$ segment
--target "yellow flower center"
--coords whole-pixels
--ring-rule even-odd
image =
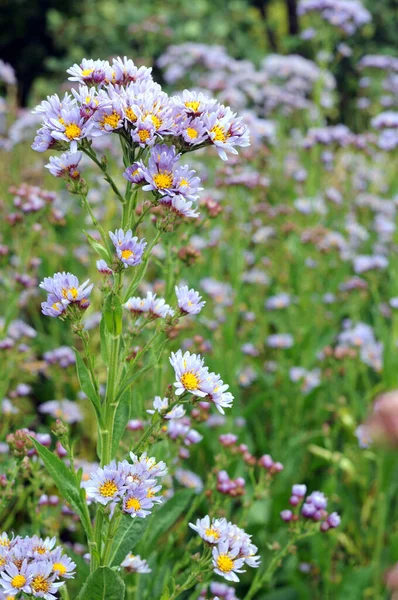
[[[134,177],[138,175],[139,174],[139,170],[137,169],[131,173],[131,176]]]
[[[99,493],[104,497],[112,497],[116,494],[118,490],[117,486],[113,480],[106,480],[99,488]]]
[[[156,186],[160,189],[168,189],[172,187],[173,181],[172,173],[167,171],[164,171],[154,175],[153,179]]]
[[[188,186],[189,184],[189,183],[186,179],[182,178],[184,179],[181,179],[180,184],[180,186]]]
[[[93,73],[94,69],[86,69],[82,70],[82,75],[83,77],[87,77],[91,75]]]
[[[47,550],[44,546],[37,546],[33,548],[33,551],[37,553],[42,555],[46,554]]]
[[[211,537],[216,541],[220,538],[220,534],[219,533],[216,529],[212,528],[209,528],[205,530],[205,534],[207,537]]]
[[[52,307],[54,310],[59,310],[59,302],[58,304],[57,302],[53,304]]]
[[[228,573],[232,571],[234,566],[233,560],[226,554],[221,554],[217,557],[216,564],[217,562],[217,567],[220,571],[224,573]]]
[[[127,500],[126,505],[126,509],[130,510],[131,509],[135,509],[133,510],[137,511],[141,509],[141,502],[136,498],[131,498]]]
[[[53,571],[58,573],[58,574],[62,576],[63,575],[67,572],[67,568],[61,563],[54,563],[53,567]]]
[[[23,575],[19,574],[15,576],[14,576],[12,580],[11,581],[11,585],[16,589],[20,589],[24,586],[26,582],[26,578]]]
[[[194,139],[198,137],[198,131],[191,127],[188,127],[186,131],[186,132],[189,137],[189,138]]]
[[[47,580],[44,575],[37,575],[33,580],[31,584],[32,589],[36,592],[48,592],[50,588],[50,584]]]
[[[134,122],[137,120],[137,115],[136,115],[131,107],[130,107],[126,109],[125,112],[126,117],[131,121]]]
[[[138,133],[138,135],[140,139],[141,142],[145,142],[150,136],[150,134],[147,130],[143,129],[141,129]]]
[[[211,129],[211,133],[215,134],[214,135],[214,140],[217,141],[225,142],[229,136],[228,135],[225,131],[224,128],[218,125],[216,125]]]
[[[147,492],[147,498],[153,498],[155,494],[153,490],[150,487]]]
[[[0,546],[7,547],[11,546],[10,545],[10,540],[9,542],[8,538],[4,538],[0,537]]]
[[[81,134],[81,129],[77,124],[73,123],[71,123],[65,127],[65,133],[66,137],[70,140],[78,138]]]
[[[120,119],[120,115],[115,111],[114,110],[111,114],[107,115],[104,116],[101,122],[104,129],[105,125],[109,125],[112,129],[116,129],[118,126]]]
[[[125,249],[127,250],[122,250],[121,254],[122,258],[126,259],[130,258],[133,253],[131,250]]]
[[[184,387],[185,388],[189,390],[194,390],[198,389],[199,385],[199,379],[195,374],[191,372],[186,372],[188,373],[184,373],[181,377],[181,382]]]
[[[155,115],[151,115],[150,117],[153,124],[156,130],[157,130],[161,127],[162,123],[162,121],[159,117]]]
[[[0,566],[4,566],[2,565],[6,564],[6,562],[5,558],[0,556]]]
[[[62,293],[63,298],[67,299],[68,298],[68,294],[71,294],[74,301],[78,296],[78,291],[74,286],[73,288],[66,289],[68,288],[63,288]]]
[[[186,103],[185,101],[185,106],[190,109],[191,109],[195,112],[199,111],[200,103],[199,101],[187,101]]]

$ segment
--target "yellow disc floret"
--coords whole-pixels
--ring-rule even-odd
[[[67,568],[61,563],[54,563],[53,566],[53,571],[58,573],[58,574],[62,576],[63,575],[67,572]]]
[[[167,171],[162,171],[164,172],[159,172],[158,174],[154,175],[153,179],[156,186],[161,189],[168,189],[172,187],[173,183],[173,177],[171,172]]]
[[[121,255],[123,259],[129,259],[133,254],[133,252],[131,250],[127,249],[121,251]]]
[[[185,106],[190,109],[194,111],[194,112],[198,112],[200,106],[200,102],[198,101],[187,101],[186,103],[185,101]]]
[[[185,388],[192,391],[198,389],[199,385],[199,378],[195,374],[191,372],[186,372],[188,373],[184,373],[181,377],[181,382],[184,387]]]
[[[88,77],[93,73],[94,69],[86,69],[82,70],[82,73],[81,73],[83,77]]]
[[[126,505],[125,505],[127,510],[133,509],[136,511],[137,511],[141,509],[141,502],[136,498],[131,498],[126,501]]]
[[[63,288],[62,293],[63,298],[68,299],[69,294],[72,296],[73,300],[76,300],[78,296],[78,292],[77,288],[73,287],[73,288],[66,289],[68,288]]]
[[[188,127],[186,131],[187,134],[189,138],[194,139],[198,137],[198,131],[195,129],[191,127]]]
[[[81,134],[81,129],[78,125],[74,123],[69,123],[65,128],[65,134],[68,139],[71,140],[78,138]]]
[[[32,581],[30,585],[34,592],[48,592],[50,588],[50,584],[46,577],[42,575],[37,575]]]
[[[26,579],[22,574],[17,574],[19,575],[14,576],[11,581],[11,585],[16,589],[21,589],[25,584],[27,580]]]
[[[220,538],[220,534],[216,529],[212,528],[209,528],[205,530],[205,535],[212,538],[216,541]]]
[[[234,566],[234,563],[232,559],[226,554],[219,554],[216,560],[217,566],[217,568],[223,573],[228,573],[232,571]]]
[[[107,497],[111,498],[112,497],[116,494],[118,490],[117,486],[113,480],[106,480],[99,488],[99,492],[103,497]]]
[[[137,119],[137,115],[136,115],[131,107],[125,109],[125,114],[128,119],[133,122],[135,122]]]
[[[211,130],[211,133],[215,134],[214,135],[214,141],[219,141],[224,142],[228,139],[229,135],[225,132],[224,128],[219,125],[215,125]]]
[[[143,129],[142,129],[138,131],[138,135],[142,143],[146,142],[150,136],[150,134],[147,130]]]
[[[102,123],[102,127],[105,128],[105,125],[109,125],[112,129],[116,129],[118,127],[120,119],[120,115],[115,111],[112,112],[112,113],[103,117],[101,123]]]

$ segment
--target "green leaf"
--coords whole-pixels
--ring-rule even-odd
[[[95,252],[103,259],[108,263],[112,262],[112,257],[109,253],[107,249],[103,246],[89,234],[85,231],[83,230],[85,235],[86,235],[88,242]]]
[[[38,443],[35,439],[31,438],[37,452],[44,464],[49,474],[52,478],[57,488],[62,496],[71,506],[80,518],[88,539],[91,539],[91,522],[87,505],[83,497],[77,478],[74,473],[67,468],[63,461],[45,447]]]
[[[109,335],[104,318],[102,318],[100,324],[100,329],[101,349],[101,353],[102,359],[106,366],[109,366],[109,361],[108,338]]]
[[[148,547],[152,546],[160,537],[162,535],[172,527],[178,519],[185,511],[189,505],[195,493],[192,489],[185,489],[176,492],[154,515],[151,520],[151,525],[149,533],[145,541],[145,546]]]
[[[77,599],[78,600],[123,600],[125,597],[125,584],[118,574],[114,571],[107,567],[99,567],[89,576]]]
[[[150,519],[133,518],[129,515],[123,515],[116,533],[112,547],[109,562],[110,566],[119,566],[126,556],[126,555],[132,551],[141,538],[148,524]]]
[[[128,389],[121,397],[119,401],[115,416],[113,427],[112,440],[112,456],[116,455],[119,445],[121,439],[125,431],[128,422],[130,418],[131,406],[132,405],[131,398],[132,392]]]
[[[100,399],[96,391],[93,383],[91,377],[90,373],[78,351],[74,348],[76,359],[76,365],[77,375],[81,389],[84,392],[91,402],[99,418],[100,417],[101,411],[101,406]]]
[[[122,319],[123,313],[121,301],[119,297],[115,294],[111,292],[105,299],[104,304],[104,310],[103,315],[105,322],[106,327],[111,334],[116,337],[120,336],[122,329]]]

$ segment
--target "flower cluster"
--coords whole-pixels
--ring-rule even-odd
[[[225,519],[211,519],[208,515],[203,518],[197,520],[195,524],[189,523],[190,527],[197,532],[200,537],[208,544],[212,545],[212,564],[215,573],[230,581],[239,581],[237,574],[246,571],[241,568],[245,565],[256,568],[260,565],[260,557],[256,555],[257,547],[251,542],[251,536],[242,529]]]
[[[301,516],[306,519],[316,522],[320,522],[320,531],[325,532],[332,528],[336,528],[340,525],[341,519],[337,512],[329,513],[326,511],[328,500],[322,492],[316,491],[313,492],[305,498],[307,487],[303,484],[296,484],[292,486],[292,494],[289,501],[292,507],[301,506]],[[280,512],[281,519],[287,522],[299,520],[299,514],[295,514],[292,510],[287,509]]]
[[[164,462],[149,457],[144,452],[140,457],[130,452],[131,463],[126,460],[117,463],[114,461],[91,474],[90,479],[82,484],[86,491],[87,499],[110,507],[110,515],[112,516],[116,507],[120,507],[121,511],[134,517],[144,518],[149,515],[155,503],[162,503],[162,497],[155,495],[160,491],[162,486],[158,484],[158,478],[163,477],[167,474],[167,468]]]
[[[130,297],[123,306],[127,310],[135,317],[144,316],[151,319],[173,317],[177,312],[168,305],[164,299],[158,298],[156,294],[149,291],[145,298],[139,297]],[[180,316],[189,315],[197,315],[202,309],[205,304],[198,292],[193,289],[188,289],[188,286],[176,286],[175,291],[177,298],[178,311]]]
[[[41,304],[43,314],[52,317],[58,317],[66,313],[68,307],[74,307],[85,310],[90,305],[89,296],[93,288],[93,284],[89,285],[89,279],[80,285],[77,277],[71,273],[59,272],[52,277],[45,278],[39,287],[45,290],[48,294],[47,301]]]
[[[319,13],[323,19],[333,26],[340,28],[346,35],[352,35],[358,29],[371,21],[371,14],[362,4],[359,0],[300,0],[298,7],[298,13],[302,15],[313,12]]]
[[[176,395],[180,395],[187,392],[199,397],[208,399],[215,404],[216,408],[224,415],[224,408],[230,408],[234,398],[232,394],[226,390],[230,387],[224,383],[219,375],[209,371],[200,355],[192,354],[188,351],[183,354],[180,349],[175,353],[171,353],[170,362],[174,369],[177,381],[174,383]]]
[[[144,239],[139,241],[137,237],[132,235],[132,230],[130,229],[125,232],[120,228],[113,233],[109,231],[109,235],[115,248],[118,260],[121,262],[124,268],[131,266],[136,266],[141,263],[144,251],[147,244]]]
[[[56,538],[41,538],[36,535],[32,537],[9,537],[4,531],[0,537],[0,588],[7,597],[14,598],[17,594],[22,593],[47,600],[55,600],[59,588],[63,586],[66,579],[73,578],[76,565],[69,557],[64,554],[61,546],[56,546]]]

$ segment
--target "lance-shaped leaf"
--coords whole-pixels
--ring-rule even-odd
[[[99,567],[89,576],[77,599],[78,600],[124,600],[125,596],[125,584],[119,575],[111,569],[107,567]]]
[[[112,566],[119,566],[128,553],[132,552],[132,551],[141,538],[150,520],[149,518],[141,519],[137,518],[133,518],[129,515],[123,515],[120,521],[113,543],[109,560],[109,564]]]

